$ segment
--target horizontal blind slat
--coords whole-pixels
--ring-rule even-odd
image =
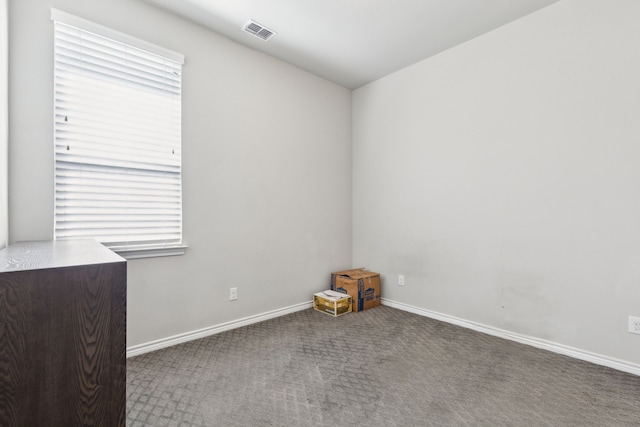
[[[73,25],[57,20],[57,25],[56,37],[77,37],[81,30],[86,38],[90,40],[96,37],[100,38],[103,44],[114,46],[127,46],[138,50],[140,58],[143,58],[148,61],[162,63],[168,62],[175,64],[176,67],[180,68],[183,62],[183,58],[180,60],[172,59],[167,56],[147,51],[143,48],[132,46],[124,42],[115,40],[109,37],[91,30],[81,29],[81,26]]]
[[[129,68],[137,73],[148,75],[150,79],[159,78],[164,79],[166,75],[178,83],[180,71],[180,67],[174,63],[154,61],[143,58],[138,55],[132,54],[131,50],[124,49],[120,50],[114,48],[103,44],[85,39],[74,37],[56,37],[55,41],[55,47],[58,53],[66,58],[73,58],[89,62],[103,64],[107,67],[114,67],[118,65],[125,64]]]

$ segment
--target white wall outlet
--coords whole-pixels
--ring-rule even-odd
[[[628,331],[631,333],[640,334],[640,317],[629,316],[629,320]]]
[[[229,300],[233,301],[238,299],[238,289],[237,287],[234,287],[230,288],[229,296]]]
[[[398,285],[400,286],[404,286],[405,284],[404,275],[399,275],[398,278]]]

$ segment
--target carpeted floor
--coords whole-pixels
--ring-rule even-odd
[[[382,307],[334,318],[310,309],[129,359],[127,370],[127,426],[145,426],[374,426],[378,427],[450,425],[457,426],[640,426],[640,377],[526,346],[391,308]]]

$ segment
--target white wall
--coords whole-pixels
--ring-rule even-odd
[[[186,58],[183,76],[183,168],[184,238],[189,247],[184,256],[129,261],[128,283],[128,346],[134,345],[309,301],[312,293],[327,287],[330,271],[351,265],[351,92],[308,73],[240,45],[138,0],[10,0],[10,240],[52,239],[53,189],[52,88],[52,26],[49,8],[54,7],[184,54]],[[228,302],[229,287],[239,287],[239,301]]]
[[[0,249],[4,248],[8,242],[8,136],[8,62],[8,35],[7,4],[6,0],[0,0]]]
[[[636,364],[640,362],[640,336],[627,333],[627,315],[640,316],[640,130],[640,2],[633,0],[565,0],[467,43],[354,91],[353,99],[354,213],[354,265],[363,265],[382,272],[384,298]],[[405,274],[406,287],[397,287],[397,274]]]

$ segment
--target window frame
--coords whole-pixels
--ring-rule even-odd
[[[51,20],[69,26],[97,35],[133,48],[141,50],[180,64],[181,67],[184,63],[184,55],[175,52],[145,41],[59,10],[51,8]],[[130,244],[118,245],[108,242],[102,243],[115,252],[128,259],[183,255],[187,247],[184,242],[183,223],[184,225],[182,190],[182,163],[180,159],[178,171],[179,195],[179,238],[179,242],[169,242],[152,244],[146,243],[142,240]],[[57,236],[58,229],[55,224],[58,218],[55,205],[53,218],[54,226],[54,240],[63,239]],[[54,145],[58,136],[55,126],[56,103],[55,96],[56,85],[54,81]],[[58,194],[57,179],[54,175],[54,203]],[[179,143],[182,147],[181,123],[179,129]],[[57,166],[57,154],[54,152],[54,171]],[[54,69],[52,78],[56,79],[56,70]],[[182,98],[182,93],[180,89],[180,106]]]

